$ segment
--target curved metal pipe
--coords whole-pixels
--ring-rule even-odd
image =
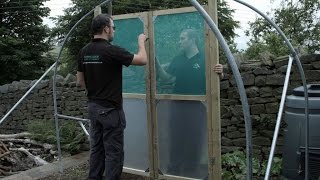
[[[308,179],[308,159],[309,137],[309,110],[308,93],[308,89],[306,84],[306,80],[303,68],[300,60],[294,48],[290,42],[280,28],[270,19],[263,13],[251,5],[240,0],[233,0],[248,7],[256,12],[266,19],[278,32],[284,40],[289,48],[296,63],[298,67],[303,85],[304,89],[305,103],[306,104],[305,109],[305,120],[306,118],[305,125],[305,174],[305,179]],[[267,169],[265,177],[265,180],[269,179],[271,168],[273,158],[274,154],[274,149],[270,152]],[[274,143],[274,141],[273,140],[272,147],[276,148],[275,147],[276,140]],[[276,138],[277,140],[277,137],[273,137]]]
[[[246,94],[243,82],[239,71],[234,58],[226,42],[218,28],[211,18],[201,5],[195,0],[189,0],[194,7],[198,10],[216,36],[227,57],[228,61],[229,64],[232,70],[237,86],[240,96],[244,117],[246,129],[246,145],[247,167],[247,179],[250,180],[252,179],[252,127],[251,122],[250,111]]]
[[[53,93],[54,111],[55,124],[56,132],[57,143],[59,162],[60,160],[60,172],[63,172],[63,169],[61,159],[62,156],[61,153],[60,136],[59,131],[58,114],[57,105],[57,101],[56,96],[57,98],[56,91],[56,80],[57,70],[62,51],[67,40],[71,34],[73,30],[77,27],[79,23],[83,21],[84,19],[90,15],[91,15],[94,10],[93,8],[91,11],[90,11],[85,15],[73,26],[64,39],[64,40],[60,49],[55,65],[54,73],[53,78]],[[107,0],[96,6],[102,6],[112,1],[113,0]]]

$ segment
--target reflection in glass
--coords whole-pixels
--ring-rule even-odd
[[[126,117],[127,123],[124,135],[124,140],[125,144],[124,147],[125,155],[124,162],[124,166],[130,168],[137,169],[145,171],[149,167],[148,160],[148,144],[147,118],[146,105],[145,100],[139,99],[124,99],[123,106]]]
[[[208,169],[207,160],[207,142],[206,109],[202,102],[194,101],[161,100],[157,105],[157,113],[159,132],[159,142],[160,168],[163,173],[172,175],[204,179],[207,175],[207,167]]]
[[[205,95],[205,57],[204,24],[202,18],[198,12],[190,12],[188,13],[174,14],[157,16],[154,23],[155,35],[155,49],[156,55],[155,59],[156,63],[157,91],[158,94],[171,94],[194,95]]]
[[[117,28],[116,32],[115,30],[115,35],[113,43],[114,45],[118,45],[126,49],[132,53],[136,53],[138,49],[138,45],[137,40],[138,35],[144,32],[144,25],[142,21],[138,18],[133,18],[131,19],[114,20],[114,23]],[[134,93],[145,94],[145,68],[140,66],[130,66],[127,68],[123,68],[123,92],[126,93]]]

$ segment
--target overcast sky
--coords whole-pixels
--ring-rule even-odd
[[[259,16],[254,12],[250,9],[232,0],[226,0],[232,9],[236,9],[236,11],[234,15],[235,20],[240,21],[241,24],[241,28],[236,30],[236,33],[240,36],[236,38],[236,43],[238,44],[238,48],[243,49],[247,47],[246,43],[247,43],[248,39],[249,38],[245,37],[244,30],[248,29],[248,23],[249,21],[253,22],[255,18]],[[63,10],[71,5],[71,1],[69,0],[50,0],[45,3],[45,6],[47,6],[51,9],[50,16],[53,17],[60,15],[63,15]],[[275,0],[271,5],[270,0],[242,0],[249,4],[254,5],[256,8],[265,13],[271,10],[271,8],[274,8],[279,5],[279,0]],[[49,27],[53,27],[54,25],[48,18],[44,18],[44,23],[49,25]]]

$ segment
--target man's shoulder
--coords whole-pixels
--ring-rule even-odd
[[[124,52],[122,51],[128,52],[128,50],[118,45],[110,44],[106,46],[106,49],[112,51],[117,51]]]

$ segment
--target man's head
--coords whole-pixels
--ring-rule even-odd
[[[197,32],[193,29],[184,29],[180,34],[179,46],[182,51],[187,51],[191,48],[193,48],[197,47],[198,43],[198,37]]]
[[[92,21],[92,25],[91,26],[93,33],[93,35],[97,36],[101,36],[101,37],[106,39],[111,42],[112,41],[114,36],[115,28],[113,20],[111,16],[107,14],[99,14],[99,15],[95,17]]]

